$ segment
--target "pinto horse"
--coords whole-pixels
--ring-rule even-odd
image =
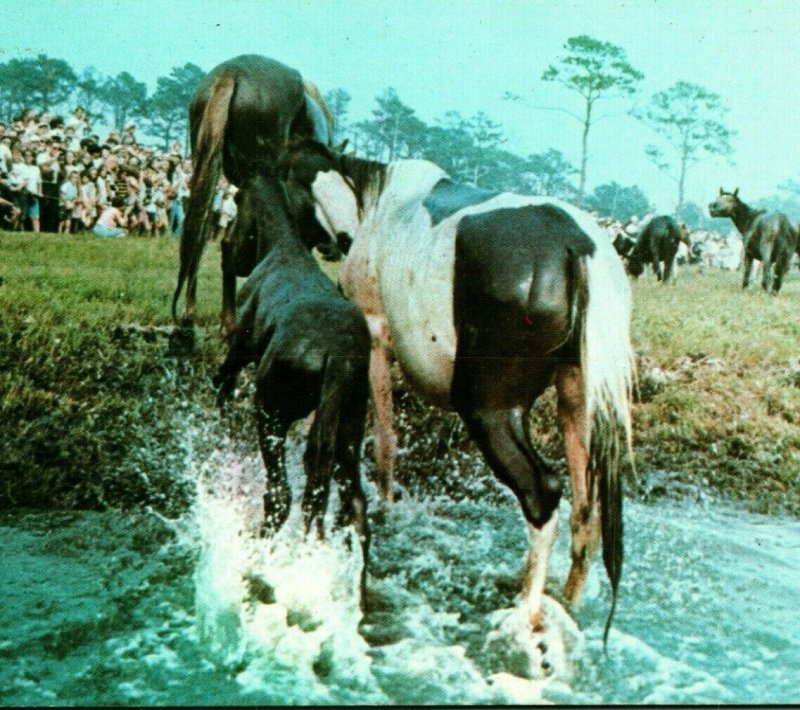
[[[691,245],[687,228],[685,224],[680,225],[671,217],[664,215],[655,217],[647,223],[629,254],[627,268],[631,275],[638,278],[643,272],[646,264],[650,263],[658,281],[666,283],[670,278],[680,243],[684,243],[691,252]],[[664,262],[664,268],[662,273],[661,262]]]
[[[389,359],[392,350],[410,386],[432,404],[458,412],[495,475],[517,495],[531,536],[522,593],[533,629],[541,627],[541,602],[550,554],[556,535],[562,481],[531,440],[529,420],[533,403],[551,383],[557,388],[559,426],[563,434],[572,487],[572,563],[565,589],[566,599],[577,608],[600,533],[613,596],[606,634],[615,608],[623,554],[622,487],[618,467],[622,452],[631,448],[631,391],[634,368],[630,339],[631,295],[622,265],[609,240],[589,214],[551,198],[492,193],[453,183],[439,167],[429,161],[405,160],[384,164],[341,155],[307,140],[291,147],[287,158],[289,191],[303,192],[330,235],[350,234],[353,243],[340,271],[341,291],[365,312],[372,337],[370,378],[377,416],[376,446],[382,497],[392,499],[391,473],[395,456]]]
[[[784,274],[788,271],[798,240],[798,233],[784,213],[778,212],[768,212],[751,208],[738,198],[738,188],[732,193],[726,192],[720,187],[719,197],[708,206],[710,217],[729,217],[742,236],[744,245],[743,278],[742,288],[749,286],[753,260],[760,260],[763,266],[762,287],[765,291],[769,291],[771,283],[773,294],[777,294],[781,287]],[[774,279],[771,273],[774,264]]]
[[[204,79],[191,102],[189,112],[194,169],[186,217],[181,234],[179,275],[172,303],[172,316],[177,321],[177,306],[182,290],[186,287],[183,322],[188,325],[193,324],[199,263],[208,237],[214,191],[222,171],[229,181],[240,187],[252,175],[274,166],[275,158],[291,136],[312,136],[326,143],[332,139],[333,119],[314,84],[304,80],[297,71],[272,59],[257,55],[242,55],[217,65]],[[248,275],[263,255],[251,235],[233,229],[231,234],[240,234],[242,241],[224,237],[221,246],[222,288],[222,330],[227,336],[234,329],[236,277]],[[335,259],[341,256],[333,244],[320,241],[314,231],[320,228],[311,220],[299,230],[303,238],[316,242],[326,258]]]
[[[236,225],[240,238],[256,233],[265,246],[265,256],[253,271],[238,294],[238,316],[227,355],[213,380],[221,407],[233,390],[239,371],[251,362],[256,364],[256,418],[259,444],[266,471],[264,535],[277,531],[287,519],[292,498],[285,472],[284,447],[289,425],[317,410],[308,434],[304,458],[306,482],[302,504],[308,532],[315,520],[320,537],[331,477],[336,478],[340,493],[339,523],[353,525],[362,545],[364,560],[361,584],[362,608],[366,602],[366,576],[369,538],[365,498],[360,479],[360,453],[367,408],[370,337],[363,313],[339,293],[296,234],[290,218],[284,185],[274,176],[250,175],[238,194],[240,210]]]

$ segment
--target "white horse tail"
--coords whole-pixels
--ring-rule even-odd
[[[619,466],[624,446],[632,455],[632,429],[631,406],[635,364],[630,340],[631,298],[630,287],[619,258],[608,240],[597,238],[595,254],[581,258],[584,280],[583,309],[581,340],[581,366],[584,380],[587,429],[585,445],[589,454],[589,489],[594,492],[596,484],[599,488],[603,558],[612,590],[612,603],[604,632],[605,643],[615,609],[623,559],[623,494]]]

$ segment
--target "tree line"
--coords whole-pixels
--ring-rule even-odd
[[[557,197],[623,222],[648,211],[651,202],[637,185],[621,185],[614,181],[598,185],[590,194],[586,190],[592,132],[601,103],[613,99],[630,102],[629,114],[652,129],[654,142],[643,150],[648,159],[676,183],[676,214],[692,227],[711,226],[703,208],[686,200],[686,182],[691,169],[703,160],[732,156],[735,133],[724,123],[727,110],[721,97],[704,87],[681,80],[633,107],[644,77],[629,61],[623,48],[582,34],[565,41],[560,55],[540,73],[540,80],[562,86],[564,101],[555,106],[542,106],[521,95],[506,92],[503,98],[533,110],[559,110],[575,122],[580,161],[576,167],[556,148],[523,156],[508,150],[503,127],[482,110],[468,118],[453,110],[428,125],[389,87],[379,96],[369,117],[355,121],[349,113],[350,95],[343,87],[327,92],[324,97],[337,119],[337,138],[347,137],[358,153],[367,158],[385,161],[403,158],[427,158],[442,166],[454,179],[490,190],[511,190]],[[104,121],[121,131],[128,120],[136,119],[143,132],[167,145],[174,140],[186,140],[189,101],[206,72],[190,62],[157,79],[155,90],[149,95],[146,85],[127,72],[107,77],[91,66],[78,73],[66,61],[41,54],[33,58],[16,58],[0,64],[0,116],[10,119],[27,107],[47,111],[81,105],[93,121]]]

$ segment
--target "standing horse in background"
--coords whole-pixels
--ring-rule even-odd
[[[292,147],[287,159],[289,190],[302,193],[330,235],[348,234],[354,239],[339,275],[343,293],[365,312],[372,336],[371,385],[377,413],[376,446],[383,498],[392,498],[391,472],[395,455],[389,362],[392,349],[409,385],[432,404],[457,411],[496,476],[516,494],[527,522],[531,541],[522,593],[533,629],[541,625],[541,604],[550,553],[555,540],[562,481],[531,440],[529,421],[532,405],[550,384],[557,386],[559,419],[572,486],[572,563],[564,593],[573,607],[579,605],[588,569],[601,532],[604,560],[614,594],[606,634],[615,608],[623,556],[622,487],[617,465],[626,444],[630,452],[633,358],[629,335],[631,311],[630,286],[610,241],[590,215],[552,198],[492,193],[453,183],[439,167],[427,161],[403,160],[387,165],[344,156],[308,140]]]
[[[326,144],[332,140],[333,118],[313,84],[304,80],[297,71],[274,60],[257,55],[243,55],[219,64],[204,78],[189,107],[193,171],[186,216],[181,235],[178,281],[172,304],[172,316],[177,321],[177,304],[184,286],[186,290],[183,323],[193,324],[199,264],[208,237],[213,197],[221,170],[229,181],[240,187],[252,175],[274,166],[276,156],[292,136],[312,136]],[[232,331],[235,321],[236,277],[248,275],[263,255],[249,235],[233,230],[242,237],[242,242],[226,237],[221,244],[222,292],[222,330],[227,335]],[[320,228],[310,219],[307,224],[300,226],[300,234],[305,240],[318,243],[321,252],[332,260],[342,255],[328,240],[320,241],[314,232]]]
[[[293,230],[284,185],[275,176],[248,176],[238,195],[240,210],[235,229],[240,239],[255,233],[264,246],[265,256],[239,291],[237,323],[230,340],[228,355],[213,380],[221,407],[233,390],[239,371],[251,362],[256,364],[256,414],[258,438],[266,473],[264,534],[275,532],[287,521],[292,497],[286,478],[284,450],[286,436],[291,423],[317,410],[308,434],[304,458],[306,482],[302,505],[308,532],[315,521],[321,538],[331,478],[336,478],[340,493],[339,524],[353,524],[362,546],[364,562],[361,583],[362,609],[366,602],[366,577],[369,537],[365,498],[360,479],[360,453],[367,409],[370,336],[363,314],[340,294]]]
[[[635,245],[629,254],[627,268],[631,275],[638,278],[643,272],[646,264],[650,263],[658,280],[662,280],[661,262],[664,262],[663,278],[664,284],[670,279],[679,245],[682,241],[691,250],[691,244],[689,239],[688,230],[684,224],[679,225],[671,216],[658,216],[651,219],[641,232]]]
[[[749,286],[753,260],[760,260],[763,266],[762,287],[765,291],[769,291],[771,282],[773,294],[777,294],[781,288],[783,276],[789,268],[792,255],[796,248],[798,238],[798,234],[784,213],[778,212],[768,212],[751,208],[738,198],[738,188],[731,194],[720,189],[719,197],[708,206],[710,217],[729,217],[742,236],[744,245],[743,278],[742,288]],[[774,264],[774,278],[771,276]]]

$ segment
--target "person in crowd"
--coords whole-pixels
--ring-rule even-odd
[[[23,218],[30,221],[31,228],[34,233],[40,232],[40,206],[39,199],[42,194],[42,179],[39,166],[34,161],[34,154],[32,149],[27,149],[23,155],[24,159],[23,171],[24,179],[24,195],[25,205],[23,214]]]
[[[40,219],[42,232],[57,233],[59,228],[59,196],[60,182],[56,161],[49,159],[40,164],[42,183],[42,196],[40,202]]]
[[[230,185],[226,191],[221,207],[219,221],[219,234],[221,239],[225,239],[228,231],[236,218],[238,209],[235,200],[235,196],[238,191],[236,187]]]
[[[94,227],[93,232],[98,236],[110,238],[114,238],[126,235],[125,227],[126,223],[126,219],[121,209],[124,205],[124,199],[119,197],[115,197],[110,204],[103,210]]]
[[[80,189],[79,174],[77,171],[69,172],[67,179],[60,187],[60,218],[59,233],[63,233],[67,234],[77,232],[77,223],[79,222],[82,211],[80,200]]]
[[[97,217],[96,206],[96,200],[97,196],[95,183],[91,177],[90,170],[86,170],[80,174],[80,198],[82,206],[82,211],[81,220],[85,229],[91,229],[94,224]]]

